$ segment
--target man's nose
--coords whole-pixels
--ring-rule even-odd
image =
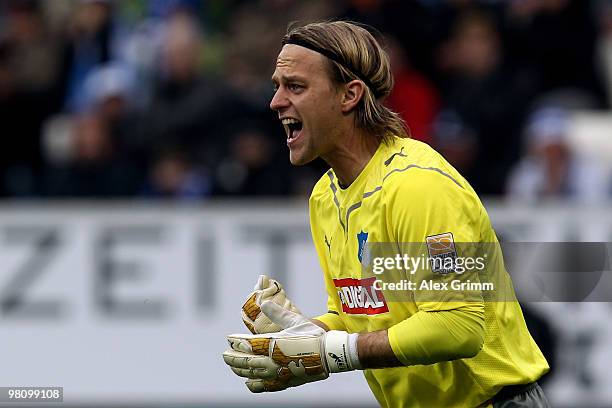
[[[270,108],[275,111],[279,111],[279,110],[288,106],[289,102],[281,88],[280,88],[276,90],[270,103]]]

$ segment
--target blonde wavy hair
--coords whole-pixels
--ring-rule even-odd
[[[344,84],[356,79],[362,81],[366,87],[362,98],[358,104],[355,118],[357,127],[365,130],[382,142],[388,142],[393,136],[404,137],[410,137],[408,128],[399,115],[383,105],[383,101],[391,93],[394,83],[388,56],[386,52],[372,34],[362,26],[352,22],[344,21],[326,21],[312,23],[302,26],[290,25],[286,34],[283,38],[282,44],[294,44],[301,45],[316,51],[326,56],[329,63],[330,78],[334,84]]]

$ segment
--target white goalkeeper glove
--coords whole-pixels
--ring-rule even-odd
[[[260,275],[253,291],[243,305],[241,312],[243,321],[247,328],[254,334],[277,332],[283,330],[280,326],[272,322],[266,315],[262,313],[260,307],[262,303],[269,300],[279,305],[284,309],[288,310],[301,315],[301,313],[286,296],[285,292],[281,284],[265,275]]]
[[[274,323],[283,328],[281,332],[255,335],[245,334],[235,334],[227,336],[230,348],[223,353],[224,360],[238,376],[249,378],[245,384],[253,393],[277,391],[315,381],[326,379],[330,373],[350,371],[361,368],[357,351],[357,334],[352,334],[342,331],[325,331],[301,315],[285,309],[270,300],[261,304],[261,310]]]

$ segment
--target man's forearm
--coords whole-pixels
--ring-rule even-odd
[[[388,330],[383,330],[359,334],[356,344],[358,359],[362,368],[377,368],[394,367],[418,364],[432,364],[437,362],[472,357],[481,349],[484,338],[483,316],[464,311],[454,310],[439,312],[424,312],[393,327],[400,330],[401,334],[396,330],[394,340],[396,344],[392,347]],[[310,320],[327,331],[329,328],[321,321],[314,319]],[[456,338],[447,336],[449,332],[455,333]],[[399,354],[394,353],[394,347]]]
[[[358,357],[363,369],[370,368],[397,367],[402,365],[393,352],[388,339],[387,330],[373,332],[360,334],[357,341]],[[310,319],[311,322],[329,332],[329,329],[326,324],[316,319]]]
[[[360,334],[357,341],[357,346],[359,357],[359,361],[364,369],[369,368],[397,367],[403,365],[397,358],[394,353],[389,342],[387,330],[373,332]]]
[[[375,332],[360,334],[357,343],[358,356],[363,368],[376,368],[393,367],[420,364],[433,364],[438,362],[473,357],[480,351],[484,340],[484,318],[478,314],[457,310],[436,312],[421,312],[389,329]]]

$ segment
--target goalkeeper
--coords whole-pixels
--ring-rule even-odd
[[[276,91],[269,106],[277,113],[286,133],[290,162],[300,166],[320,157],[332,167],[316,184],[310,198],[311,232],[323,272],[328,296],[328,312],[309,321],[288,299],[279,283],[262,276],[243,308],[243,319],[253,334],[228,335],[230,347],[222,357],[236,375],[246,378],[246,386],[253,392],[271,392],[329,378],[330,374],[362,369],[370,387],[382,407],[549,407],[537,380],[548,371],[547,363],[528,331],[499,250],[499,245],[486,212],[474,190],[456,170],[429,146],[409,138],[401,118],[381,104],[394,85],[388,57],[374,37],[362,27],[346,22],[323,22],[290,29],[284,38],[272,80]],[[457,258],[459,243],[488,243],[495,249],[488,261],[491,280],[505,288],[504,299],[490,299],[479,289],[447,291],[407,291],[402,301],[392,301],[396,294],[375,284],[375,277],[364,277],[363,269],[370,261],[365,244],[386,243],[400,251],[405,243],[420,244],[432,257],[444,260]],[[419,280],[446,284],[455,272],[421,265],[411,276]]]

